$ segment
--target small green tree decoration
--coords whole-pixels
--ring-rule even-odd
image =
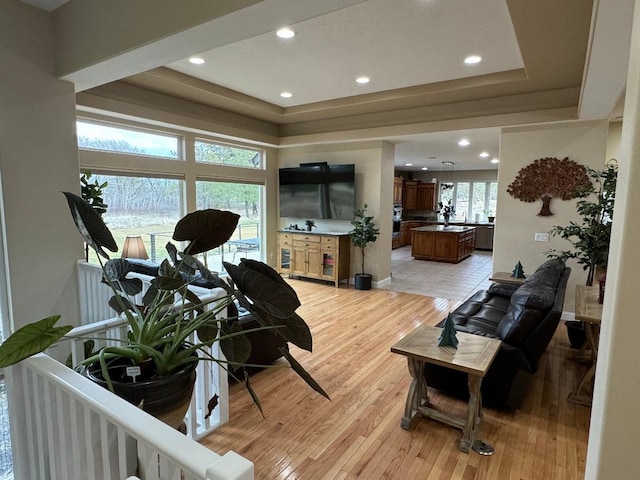
[[[444,324],[442,330],[441,334],[439,338],[438,346],[450,346],[457,349],[458,341],[456,336],[456,332],[453,320],[450,311]]]
[[[588,173],[592,181],[587,187],[579,190],[577,196],[584,199],[577,202],[577,212],[581,218],[580,222],[571,221],[568,226],[554,226],[549,233],[553,236],[558,236],[569,241],[573,245],[573,250],[558,251],[553,249],[545,252],[549,258],[559,258],[565,261],[570,258],[575,258],[587,273],[586,285],[592,285],[597,266],[606,266],[607,262],[611,235],[617,178],[617,167],[613,165],[602,171],[588,169]]]
[[[366,216],[367,204],[364,204],[363,208],[353,210],[354,218],[351,222],[354,228],[350,233],[350,235],[353,245],[361,250],[362,268],[362,274],[365,274],[365,249],[368,243],[377,241],[377,236],[380,232],[373,222],[373,216]]]
[[[512,272],[511,277],[520,279],[521,278],[526,278],[522,265],[520,261],[518,261],[518,262],[515,266],[514,270]]]

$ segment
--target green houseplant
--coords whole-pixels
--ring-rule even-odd
[[[581,218],[580,222],[571,221],[568,226],[554,226],[549,233],[553,236],[558,236],[569,241],[574,248],[571,250],[563,250],[559,251],[554,249],[545,252],[549,258],[559,258],[563,260],[574,258],[587,272],[586,285],[592,286],[597,270],[606,268],[610,243],[615,200],[615,193],[617,181],[617,167],[609,166],[606,170],[600,171],[592,169],[587,170],[591,183],[586,187],[580,189],[577,196],[583,198],[577,202],[577,212]],[[578,348],[584,343],[586,336],[583,323],[578,321],[566,321],[566,325],[571,345]]]
[[[577,212],[582,219],[578,222],[572,221],[566,226],[554,226],[549,233],[553,236],[558,236],[569,241],[574,249],[560,251],[553,249],[545,252],[549,258],[558,258],[565,260],[574,257],[587,273],[586,285],[592,285],[597,269],[606,267],[610,242],[615,200],[615,192],[617,180],[617,168],[611,166],[603,171],[588,169],[588,174],[592,182],[587,186],[580,189],[577,196],[583,198],[577,202]]]
[[[372,274],[365,274],[365,249],[368,244],[377,240],[377,236],[380,232],[373,222],[373,216],[366,216],[367,203],[362,209],[354,209],[354,219],[350,222],[354,227],[350,234],[353,245],[361,250],[361,273],[355,275],[355,279],[354,283],[356,289],[365,290],[371,289],[372,279]]]
[[[231,212],[216,210],[200,210],[187,215],[176,224],[173,239],[179,242],[189,242],[182,253],[169,241],[167,248],[170,260],[164,260],[139,306],[133,298],[143,291],[141,279],[127,277],[132,267],[126,259],[110,259],[105,250],[117,252],[116,242],[97,211],[86,200],[64,191],[74,223],[85,241],[98,255],[103,274],[103,282],[109,285],[113,294],[109,305],[128,321],[128,337],[123,340],[113,339],[117,344],[89,354],[82,364],[109,389],[137,404],[140,398],[131,399],[124,392],[143,384],[164,381],[173,376],[180,377],[179,387],[170,386],[169,391],[186,388],[188,392],[177,402],[188,404],[195,379],[193,372],[198,361],[210,361],[222,365],[233,377],[237,368],[245,366],[250,353],[250,343],[235,319],[221,316],[234,300],[251,312],[264,330],[270,329],[301,348],[311,351],[312,339],[308,326],[295,311],[300,303],[295,291],[269,266],[261,262],[245,259],[238,265],[223,263],[230,277],[226,280],[209,271],[195,256],[226,243],[236,227],[240,216]],[[16,331],[0,347],[0,367],[6,367],[44,350],[71,331],[72,326],[56,326],[60,316],[53,316],[30,324]],[[190,280],[197,271],[205,279],[224,290],[225,295],[222,299],[203,301],[189,289]],[[287,350],[283,349],[283,354],[297,374],[316,391],[327,397],[324,391]],[[226,358],[215,358],[207,348],[217,341]],[[246,374],[241,379],[259,409],[260,404]],[[127,367],[134,368],[139,378],[126,377]],[[168,406],[159,406],[159,412],[167,412]],[[183,415],[170,414],[182,422]],[[197,340],[190,340],[195,331]]]
[[[104,182],[100,183],[96,178],[91,183],[92,173],[88,170],[82,172],[80,179],[81,187],[81,197],[89,203],[94,210],[102,217],[107,210],[108,205],[104,201],[103,194],[104,196],[104,189],[108,186],[108,182]],[[89,244],[85,244],[85,261],[89,262]]]

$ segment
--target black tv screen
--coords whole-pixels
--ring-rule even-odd
[[[338,165],[315,164],[289,168],[279,169],[280,217],[319,219],[352,220],[355,203],[355,165]]]

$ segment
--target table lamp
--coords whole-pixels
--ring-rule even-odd
[[[123,247],[121,257],[124,258],[149,259],[148,255],[142,239],[140,235],[135,236],[127,236]]]

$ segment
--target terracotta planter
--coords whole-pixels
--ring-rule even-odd
[[[190,404],[195,382],[197,361],[173,373],[156,379],[137,379],[136,383],[131,383],[131,378],[126,376],[126,367],[131,365],[126,359],[118,359],[113,361],[109,368],[114,388],[114,393],[129,402],[137,406],[142,405],[142,409],[165,423],[177,429],[181,426]],[[107,383],[103,377],[99,363],[94,363],[85,367],[82,372],[89,379],[107,389]]]

